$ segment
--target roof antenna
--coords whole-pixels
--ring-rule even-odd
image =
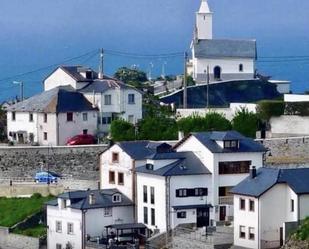
[[[103,79],[103,75],[104,59],[104,51],[102,47],[100,50],[100,56],[99,71],[98,78],[101,79]]]

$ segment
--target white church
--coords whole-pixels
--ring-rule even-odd
[[[210,10],[207,0],[202,0],[202,2],[199,10],[196,14],[196,26],[192,43],[191,42],[192,55],[192,59],[189,64],[188,69],[188,73],[191,74],[196,81],[201,84],[206,82],[215,83],[228,80],[236,80],[253,79],[255,75],[255,62],[257,57],[256,42],[255,40],[243,40],[221,39],[213,39],[213,14]]]

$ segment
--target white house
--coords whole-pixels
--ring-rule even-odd
[[[213,24],[213,13],[210,9],[206,0],[202,0],[202,2],[199,10],[196,14],[196,26],[193,40],[191,44],[192,54],[192,59],[189,64],[190,64],[193,72],[193,78],[199,83],[204,83],[208,81],[212,83],[228,80],[243,79],[253,79],[255,75],[255,61],[257,56],[256,47],[256,40],[242,40],[220,39],[213,39],[213,32],[212,28]]]
[[[133,87],[125,84],[117,80],[96,72],[90,68],[86,68],[81,66],[60,66],[49,75],[44,81],[44,89],[45,91],[61,85],[62,86],[70,85],[77,91],[81,92],[91,103],[99,109],[98,122],[98,129],[102,132],[108,132],[112,120],[116,118],[120,118],[135,124],[142,118],[142,93]]]
[[[234,194],[234,247],[258,249],[271,248],[279,248],[289,236],[292,228],[296,228],[300,221],[309,216],[309,168],[287,169],[261,168],[258,170],[252,169],[250,176],[237,185],[231,192]]]
[[[129,224],[133,222],[133,205],[132,201],[116,189],[107,189],[103,190],[93,190],[69,192],[61,194],[54,200],[47,203],[47,224],[48,228],[47,235],[47,249],[58,249],[71,248],[84,249],[87,241],[87,239],[95,237],[99,238],[106,237],[106,226],[117,224]]]
[[[140,141],[134,141],[130,142],[120,142],[115,144],[107,150],[100,155],[100,185],[102,189],[107,188],[117,188],[129,198],[133,201],[135,201],[136,192],[135,175],[135,168],[144,165],[146,162],[146,157],[156,153],[159,151],[167,151],[171,149],[171,146],[167,144],[162,142]]]
[[[97,131],[97,114],[98,110],[80,93],[75,91],[72,87],[66,86],[68,87],[57,87],[34,96],[23,101],[7,107],[7,124],[8,140],[20,143],[37,143],[41,145],[65,145],[69,138],[79,134],[95,134]]]
[[[193,133],[183,139],[173,147],[174,152],[162,153],[158,153],[147,157],[146,163],[142,166],[136,167],[137,203],[138,210],[137,211],[138,221],[148,225],[149,229],[158,229],[162,232],[175,227],[179,224],[186,224],[191,223],[197,226],[214,225],[218,224],[233,216],[233,197],[229,194],[229,190],[248,176],[250,166],[254,165],[259,168],[263,166],[263,155],[266,150],[262,145],[233,131],[226,132],[207,132]],[[165,220],[160,217],[167,217]]]

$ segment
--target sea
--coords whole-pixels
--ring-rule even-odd
[[[89,41],[87,44],[77,42],[72,45],[67,47],[60,43],[53,43],[53,41],[41,43],[32,42],[31,38],[26,40],[10,41],[6,42],[0,41],[0,103],[7,100],[10,100],[19,96],[19,85],[12,82],[16,81],[20,81],[24,82],[24,96],[29,97],[35,95],[43,90],[43,81],[57,66],[62,64],[69,65],[82,65],[98,69],[99,65],[99,56],[98,52],[100,48],[98,43]],[[276,40],[273,36],[270,40],[265,36],[257,40],[258,48],[258,59],[256,65],[258,72],[263,75],[270,76],[275,80],[286,80],[291,81],[291,91],[295,93],[303,93],[309,90],[309,34],[302,34],[298,37],[284,37],[280,36]],[[104,73],[108,75],[113,75],[118,68],[124,66],[138,68],[145,71],[154,78],[162,74],[169,75],[183,74],[183,57],[182,52],[189,49],[191,39],[183,40],[179,40],[179,45],[175,47],[172,43],[163,43],[156,46],[147,47],[145,44],[134,44],[124,45],[125,41],[120,43],[104,42]]]

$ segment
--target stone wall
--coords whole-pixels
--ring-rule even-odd
[[[24,177],[33,178],[36,172],[42,168],[47,171],[47,164],[49,164],[49,170],[55,172],[62,174],[71,179],[84,180],[98,180],[99,176],[98,172],[99,168],[99,155],[107,149],[108,145],[92,145],[90,146],[77,146],[37,147],[0,147],[0,179],[16,177]]]

